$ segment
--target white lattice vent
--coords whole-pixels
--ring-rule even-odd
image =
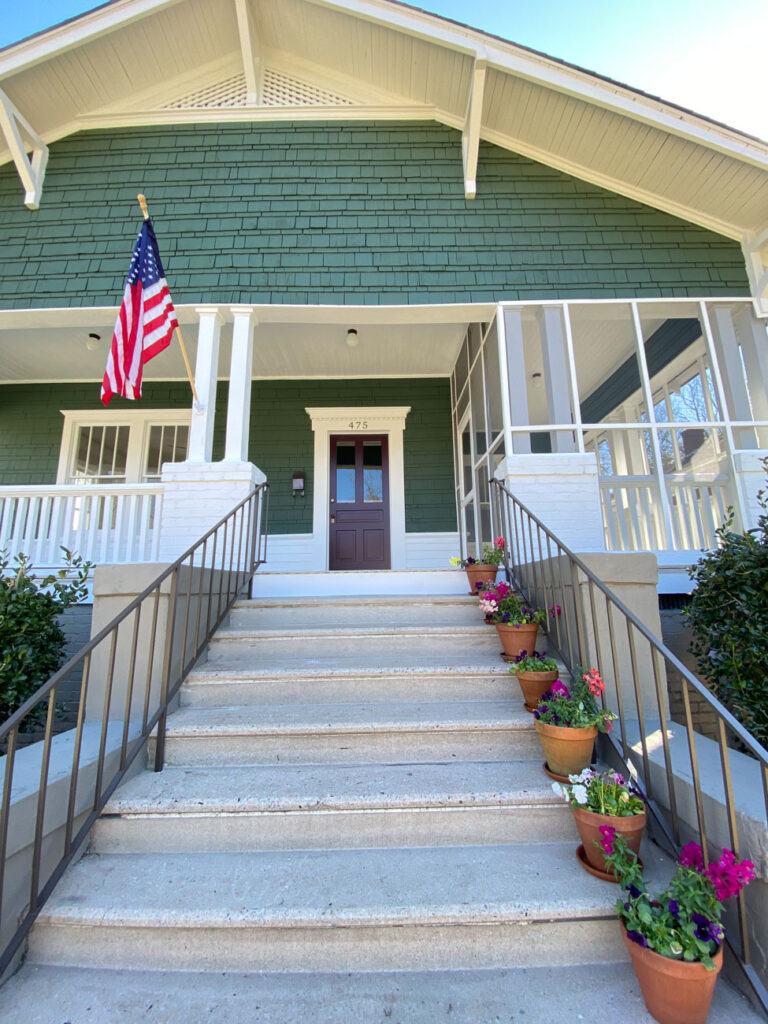
[[[189,93],[166,105],[161,109],[186,109],[242,107],[246,105],[247,88],[243,73],[229,77],[223,81]]]
[[[350,105],[351,101],[347,98],[267,67],[264,78],[263,101],[264,106],[323,106]]]
[[[273,69],[266,68],[264,75],[262,105],[272,107],[322,106],[352,105],[350,100],[337,94]],[[165,105],[161,109],[201,109],[246,107],[247,103],[247,92],[245,78],[242,73],[230,77],[220,82],[189,93]]]

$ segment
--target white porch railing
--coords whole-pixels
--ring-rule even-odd
[[[0,488],[0,550],[5,549],[11,557],[22,551],[38,570],[62,565],[62,546],[95,563],[122,563],[157,561],[162,487],[158,485],[116,485],[112,486],[25,486]]]
[[[656,478],[647,476],[602,478],[600,484],[606,544],[610,551],[663,550],[691,550],[710,549],[717,546],[715,531],[725,520],[728,507],[733,504],[731,482],[727,475],[701,477],[682,474],[664,478],[673,536],[669,538]]]

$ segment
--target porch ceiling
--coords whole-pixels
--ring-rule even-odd
[[[402,307],[383,308],[361,307],[325,307],[308,311],[306,307],[255,307],[253,378],[319,378],[445,376],[451,373],[469,321],[485,322],[495,314],[495,306],[482,304],[469,306]],[[0,384],[28,382],[101,381],[116,314],[113,308],[88,309],[0,311]],[[181,380],[187,377],[178,344],[174,340],[168,350],[146,365],[145,380]],[[193,307],[181,307],[177,310],[193,367],[196,355],[197,315]],[[226,320],[222,327],[218,377],[228,379],[232,329],[227,310],[221,310]],[[347,330],[357,329],[357,347],[347,345]],[[99,340],[88,338],[91,333],[100,335]]]

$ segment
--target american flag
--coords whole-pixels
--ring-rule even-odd
[[[117,317],[101,390],[101,400],[105,406],[115,393],[129,399],[141,398],[143,365],[166,348],[178,323],[165,278],[154,231],[150,220],[145,220],[139,233],[133,253],[120,310]]]

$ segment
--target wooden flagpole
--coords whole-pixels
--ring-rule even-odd
[[[181,332],[180,328],[178,325],[175,330],[177,335],[189,380],[196,408],[199,409],[200,405],[188,356]],[[143,215],[144,221],[149,220],[149,214],[145,195],[140,193],[137,197]]]

